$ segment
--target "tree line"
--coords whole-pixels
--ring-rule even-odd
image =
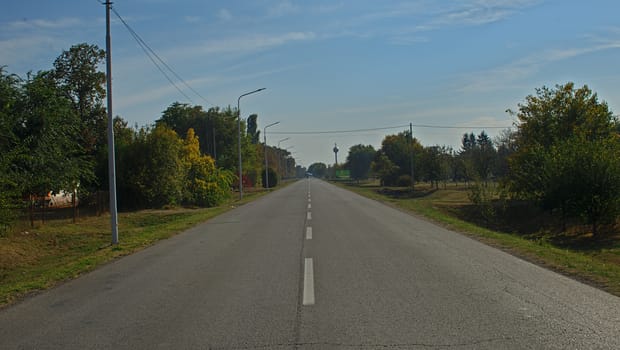
[[[500,196],[519,201],[525,201],[561,218],[563,223],[568,219],[578,219],[590,226],[595,237],[601,224],[614,224],[620,212],[620,124],[605,102],[586,86],[576,88],[572,82],[551,88],[541,87],[519,104],[517,111],[507,111],[518,120],[512,129],[505,130],[493,140],[483,131],[478,134],[464,133],[459,150],[444,146],[424,146],[408,131],[386,136],[377,150],[371,145],[354,145],[349,150],[346,163],[340,166],[349,170],[351,178],[358,180],[377,177],[383,186],[411,186],[420,181],[429,182],[436,188],[451,182],[465,182],[473,184],[470,197],[476,204],[486,205],[491,198]],[[335,168],[316,162],[309,167],[310,171],[318,176],[333,176]]]
[[[107,190],[108,182],[107,150],[107,115],[105,105],[105,73],[100,71],[106,53],[95,45],[82,43],[62,52],[53,63],[53,69],[29,73],[24,77],[9,73],[4,65],[0,67],[0,228],[6,229],[13,219],[15,211],[26,206],[45,205],[44,198],[48,193],[73,192],[77,187],[82,195]],[[232,189],[239,180],[237,176],[237,111],[230,108],[212,107],[205,111],[203,107],[174,102],[162,114],[152,126],[131,126],[120,116],[115,117],[114,124],[117,167],[117,185],[119,207],[123,209],[157,208],[170,205],[214,206],[229,198]],[[287,151],[270,147],[266,148],[271,170],[269,185],[261,181],[265,148],[260,144],[256,114],[242,121],[243,180],[246,186],[265,185],[274,186],[280,176],[294,176],[296,169],[294,160]]]

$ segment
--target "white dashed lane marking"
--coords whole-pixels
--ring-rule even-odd
[[[307,306],[308,305],[314,305],[315,301],[314,288],[313,263],[313,258],[305,258],[304,275],[303,300],[303,305]]]

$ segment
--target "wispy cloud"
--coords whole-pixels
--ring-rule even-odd
[[[333,27],[339,27],[339,35],[354,36],[362,38],[384,37],[391,43],[399,45],[420,43],[430,41],[432,37],[427,33],[454,27],[480,26],[505,20],[522,12],[540,2],[540,0],[479,0],[477,1],[462,1],[447,4],[424,1],[409,2],[387,5],[379,9],[373,8],[372,12],[360,13],[354,13],[348,20],[337,23]]]
[[[201,44],[193,44],[183,49],[176,49],[173,51],[180,52],[185,55],[197,53],[210,54],[244,53],[267,49],[284,45],[293,42],[298,42],[312,40],[316,38],[315,32],[288,32],[286,33],[271,35],[261,34],[257,34],[225,39],[208,41]]]
[[[540,2],[539,0],[506,1],[500,0],[481,0],[470,3],[461,3],[455,6],[440,10],[429,23],[429,27],[454,26],[458,26],[462,25],[469,26],[475,26],[487,24],[503,20],[520,12],[527,8],[531,7]]]
[[[300,11],[300,7],[294,4],[290,0],[285,0],[279,2],[268,10],[268,15],[271,17],[279,17],[286,16],[292,14],[298,13]]]
[[[57,20],[41,19],[24,19],[20,21],[16,21],[8,23],[7,29],[19,30],[32,29],[45,29],[49,30],[72,27],[82,25],[83,21],[78,18],[62,18]]]
[[[553,49],[549,49],[539,53],[531,54],[502,66],[499,66],[488,70],[476,72],[469,75],[464,86],[460,90],[466,92],[490,91],[499,89],[518,81],[530,77],[540,71],[543,67],[552,63],[570,59],[580,56],[602,51],[616,49],[620,49],[620,40],[608,40],[605,42],[592,43],[588,46],[568,48]]]

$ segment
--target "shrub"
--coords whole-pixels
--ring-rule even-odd
[[[413,182],[412,183],[412,179],[410,175],[402,175],[398,177],[397,184],[400,187],[411,187]]]
[[[263,169],[261,173],[263,186],[265,188],[271,188],[277,186],[278,180],[277,175],[274,169],[270,168],[269,167],[267,171],[268,173],[268,179],[269,183],[267,183],[267,179],[265,177],[265,170]]]

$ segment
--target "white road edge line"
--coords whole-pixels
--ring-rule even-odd
[[[306,226],[306,240],[311,240],[312,238],[312,227],[308,226],[307,228]]]
[[[307,220],[311,220],[312,218],[311,212],[307,212]]]
[[[303,299],[303,305],[314,305],[315,303],[314,287],[313,264],[313,258],[305,258],[304,280]]]

